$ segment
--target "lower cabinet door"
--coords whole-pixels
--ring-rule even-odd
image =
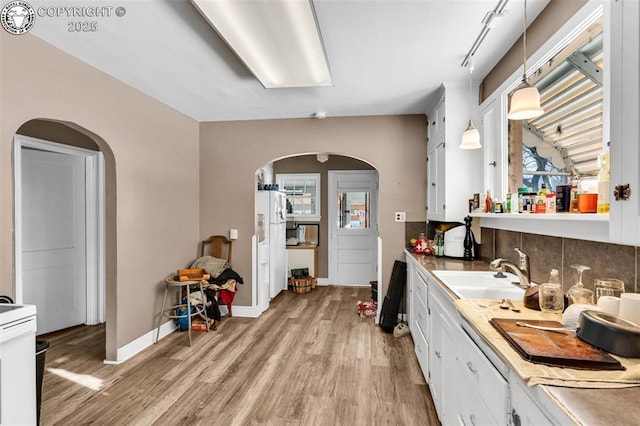
[[[413,331],[414,349],[420,366],[424,377],[426,382],[429,383],[429,350],[428,343],[422,331],[419,326],[415,323]]]
[[[483,403],[482,399],[472,387],[466,386],[460,386],[460,399],[464,402],[460,404],[456,423],[460,425],[471,426],[480,426],[499,425],[506,424],[503,422],[497,422]]]
[[[523,388],[523,385],[512,379],[511,386],[511,411],[510,415],[512,419],[512,424],[519,426],[543,426],[548,425],[550,426],[554,424],[532,400]]]

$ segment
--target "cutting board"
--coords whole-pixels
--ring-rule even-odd
[[[537,320],[522,320],[499,318],[494,318],[489,321],[492,325],[511,345],[523,358],[529,361],[542,364],[580,369],[601,370],[625,370],[620,362],[607,353],[581,340],[573,333],[556,332],[533,329],[516,325],[516,321],[522,321],[530,324],[551,327],[563,327],[563,324],[557,321]]]

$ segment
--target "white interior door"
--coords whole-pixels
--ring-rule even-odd
[[[23,303],[37,305],[38,335],[84,323],[87,315],[86,226],[85,183],[85,160],[81,157],[59,153],[23,148],[21,152],[21,221],[22,227],[21,250]]]
[[[376,171],[330,171],[328,175],[329,185],[329,279],[334,285],[367,285],[371,281],[377,279],[377,237],[378,232],[377,205],[378,191],[377,187],[378,175]]]

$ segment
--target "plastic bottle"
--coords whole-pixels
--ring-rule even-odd
[[[546,213],[556,213],[556,194],[554,193],[547,193],[546,198]]]
[[[543,197],[547,197],[546,196],[548,192],[545,183],[542,183],[541,186],[541,188],[538,195]]]
[[[511,194],[511,208],[510,213],[514,213],[516,214],[520,212],[521,207],[519,199],[519,194],[515,192]]]
[[[609,194],[610,184],[610,142],[607,142],[606,146],[598,156],[598,162],[600,167],[600,171],[598,175],[598,192],[597,213],[602,214],[608,214],[610,210]]]

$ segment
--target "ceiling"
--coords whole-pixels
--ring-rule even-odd
[[[328,117],[425,113],[435,100],[435,91],[442,82],[468,83],[468,71],[461,63],[482,29],[485,15],[496,8],[499,0],[313,0],[333,79],[333,85],[328,87],[276,89],[265,89],[226,46],[188,0],[130,0],[97,2],[93,1],[73,1],[73,6],[113,6],[111,16],[96,18],[68,17],[65,11],[58,12],[48,9],[53,16],[37,16],[31,33],[77,58],[199,121],[225,121],[309,117],[316,112],[325,112]],[[523,0],[509,0],[505,9],[509,12],[496,27],[491,29],[474,57],[473,81],[481,81],[523,32]],[[97,21],[97,32],[69,32],[70,22]],[[532,21],[550,0],[528,0],[528,22]],[[34,9],[64,5],[65,1],[31,1]],[[115,7],[125,7],[126,13],[119,18],[115,13]]]

